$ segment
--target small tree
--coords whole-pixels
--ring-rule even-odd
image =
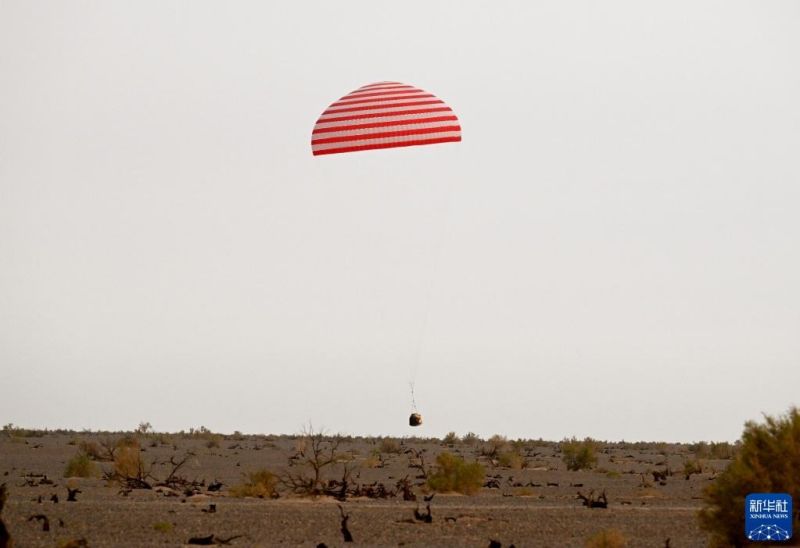
[[[326,469],[337,463],[348,460],[347,456],[338,450],[342,440],[341,436],[327,436],[324,431],[316,431],[310,425],[303,429],[303,437],[297,448],[297,453],[290,460],[290,466],[301,466],[301,471],[296,473],[287,470],[281,481],[297,494],[316,495],[324,493],[324,473]]]
[[[700,512],[700,526],[710,532],[712,546],[742,546],[747,543],[744,528],[744,510],[746,496],[751,493],[766,492],[786,492],[796,500],[800,497],[800,411],[793,407],[786,415],[778,418],[766,416],[763,424],[747,421],[741,440],[741,447],[731,464],[704,492],[706,506]],[[800,530],[800,516],[795,512],[793,527],[795,531]]]

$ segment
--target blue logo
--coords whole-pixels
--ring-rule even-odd
[[[789,540],[792,536],[792,522],[793,512],[791,495],[783,493],[754,493],[747,496],[745,502],[745,534],[750,541],[767,541],[772,542]]]

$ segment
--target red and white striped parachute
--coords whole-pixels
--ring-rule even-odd
[[[433,95],[417,88],[397,82],[380,82],[364,86],[348,94],[332,104],[322,113],[313,130],[311,143],[314,156],[365,150],[423,145],[461,141],[461,127],[455,114],[444,102]]]

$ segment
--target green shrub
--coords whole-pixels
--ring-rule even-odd
[[[497,459],[498,465],[505,468],[509,468],[517,470],[522,469],[526,464],[525,459],[516,451],[508,450],[510,451],[503,451],[497,455]]]
[[[684,462],[684,466],[683,471],[684,475],[687,480],[694,474],[702,474],[702,465],[699,460],[688,460]]]
[[[439,492],[456,492],[468,495],[476,493],[482,486],[484,479],[484,467],[478,462],[466,463],[464,459],[448,452],[444,452],[437,456],[436,463],[437,467],[435,471],[429,475],[427,484],[430,489]]]
[[[65,478],[76,477],[86,478],[96,476],[98,471],[95,464],[87,454],[83,453],[79,453],[69,460],[65,468],[64,475]]]
[[[170,533],[173,529],[173,525],[169,522],[164,521],[162,522],[158,522],[153,525],[153,530],[163,533]]]
[[[745,498],[749,493],[768,492],[788,492],[796,501],[800,495],[800,411],[793,407],[786,415],[777,418],[766,416],[763,425],[750,421],[746,423],[737,455],[728,467],[704,492],[705,504],[699,515],[701,527],[711,533],[711,546],[740,546],[747,543],[744,530],[744,514]],[[795,514],[793,528],[800,531],[800,515]]]
[[[235,497],[246,497],[269,498],[276,496],[276,488],[279,480],[278,477],[267,469],[260,469],[248,474],[248,481],[242,484],[234,486],[230,489],[230,494]]]
[[[595,453],[595,442],[588,437],[583,441],[578,441],[575,437],[563,441],[561,445],[562,459],[565,463],[569,471],[575,471],[587,469],[591,469],[597,462],[597,457]]]

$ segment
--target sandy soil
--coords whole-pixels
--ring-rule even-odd
[[[664,546],[668,538],[672,547],[705,546],[708,538],[698,527],[696,516],[703,487],[728,464],[728,460],[703,460],[703,472],[684,479],[684,462],[695,457],[686,445],[599,445],[597,465],[591,471],[567,471],[557,443],[527,442],[520,450],[525,468],[504,468],[486,454],[490,449],[486,442],[444,444],[437,440],[405,439],[383,445],[380,439],[346,439],[339,448],[355,466],[350,486],[379,482],[394,490],[397,480],[407,475],[414,483],[419,502],[404,501],[401,496],[379,499],[352,496],[342,503],[356,544],[378,546],[488,546],[491,538],[507,546],[585,546],[588,538],[602,530],[617,529],[632,546]],[[97,478],[64,478],[65,464],[78,453],[81,442],[118,438],[122,434],[52,433],[28,437],[0,436],[0,483],[5,482],[10,496],[2,516],[17,546],[55,546],[73,539],[86,539],[89,546],[156,546],[185,544],[192,537],[214,535],[218,540],[242,534],[230,543],[239,546],[291,545],[304,546],[343,546],[338,502],[330,497],[307,498],[282,492],[278,499],[238,498],[231,496],[230,488],[245,481],[245,474],[260,469],[300,471],[300,466],[287,467],[296,452],[300,438],[271,436],[235,437],[164,435],[141,436],[141,455],[146,463],[190,455],[186,465],[178,472],[182,478],[203,483],[191,494],[183,489],[122,489],[119,482],[105,480],[98,474],[113,470],[113,462],[96,462]],[[431,503],[432,523],[415,520],[414,509],[425,510],[423,479],[416,478],[421,471],[408,467],[413,456],[404,452],[410,448],[420,451],[429,467],[441,451],[449,451],[484,463],[487,483],[476,495],[436,494]],[[607,493],[608,508],[587,508],[577,497],[577,493]],[[158,463],[152,467],[150,485],[166,478],[170,466]],[[656,482],[651,472],[669,467],[675,474]],[[48,516],[50,531],[43,531],[43,522],[28,518],[39,513]],[[69,487],[81,489],[73,503],[66,500]],[[341,477],[341,465],[336,464],[325,477]],[[220,491],[207,490],[213,481],[223,482]]]

